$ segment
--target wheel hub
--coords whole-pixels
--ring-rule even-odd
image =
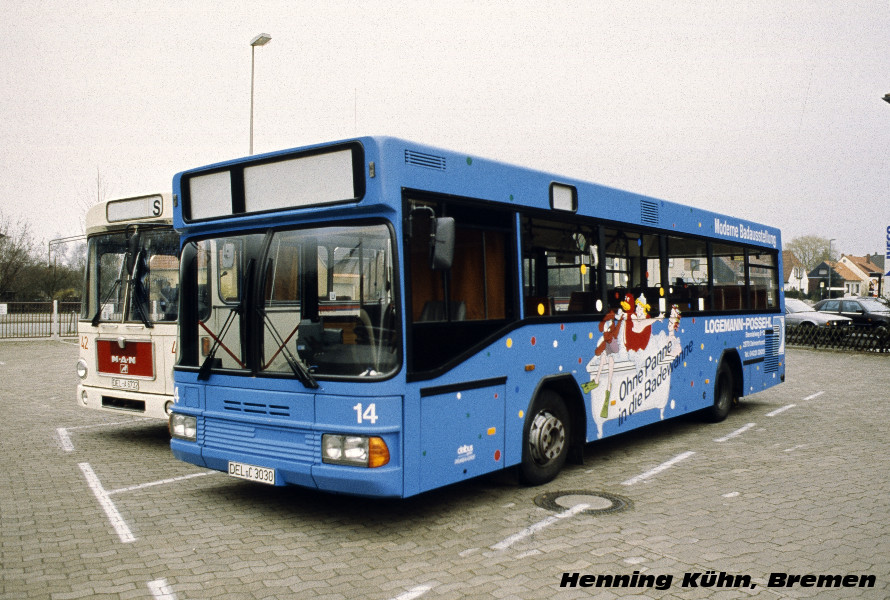
[[[529,433],[529,445],[532,456],[536,463],[541,464],[551,461],[560,455],[566,442],[564,425],[558,418],[548,411],[543,411],[536,415],[531,425]]]

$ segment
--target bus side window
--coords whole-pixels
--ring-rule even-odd
[[[752,305],[748,308],[757,309],[774,309],[779,306],[778,302],[779,280],[778,282],[777,251],[760,251],[748,250],[748,278],[751,289]]]
[[[412,211],[414,216],[411,234],[407,241],[411,334],[411,353],[408,367],[415,371],[424,372],[443,366],[502,327],[513,318],[516,302],[512,294],[514,277],[510,264],[515,258],[510,242],[513,232],[511,212],[503,210],[485,209],[457,202],[418,202]],[[433,269],[430,263],[429,220],[420,216],[426,213],[455,218],[455,247],[451,268]]]
[[[662,294],[663,285],[662,278],[660,241],[659,236],[630,230],[604,229],[605,251],[606,294],[608,307],[616,311],[629,294],[635,298],[644,298],[646,304],[655,305]]]
[[[667,239],[668,253],[668,274],[670,283],[668,290],[669,304],[677,304],[681,313],[706,311],[711,309],[709,289],[710,276],[708,266],[707,243],[703,240],[672,236]]]
[[[561,313],[588,314],[597,312],[597,301],[600,297],[597,282],[597,260],[598,254],[594,229],[589,226],[525,217],[522,222],[523,286],[525,317],[548,316]]]
[[[745,270],[744,249],[740,246],[714,242],[712,246],[713,286],[713,311],[739,311],[745,306]]]

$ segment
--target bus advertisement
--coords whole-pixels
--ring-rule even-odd
[[[181,460],[264,484],[302,486],[362,496],[404,497],[514,466],[523,482],[536,485],[552,480],[568,461],[581,462],[587,443],[693,411],[715,422],[723,419],[738,399],[784,381],[784,330],[780,231],[772,227],[637,194],[391,138],[368,137],[253,156],[185,171],[174,176],[174,225],[182,236],[179,358],[175,370],[175,402],[170,418],[172,452]]]
[[[87,244],[87,260],[82,308],[78,323],[80,355],[76,368],[80,381],[76,394],[76,402],[83,407],[114,412],[136,413],[151,418],[168,419],[173,397],[173,367],[176,355],[179,276],[179,237],[172,227],[172,196],[167,193],[106,201],[91,207],[86,216]]]

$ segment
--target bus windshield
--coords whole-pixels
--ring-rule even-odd
[[[200,352],[184,352],[181,364],[201,367],[205,374],[219,368],[296,377],[309,387],[315,387],[314,376],[377,377],[391,375],[399,366],[399,340],[395,312],[391,230],[383,224],[279,230],[205,239],[185,245],[183,278],[198,290],[195,308],[183,311],[182,332],[192,331],[193,344],[200,338]]]
[[[84,299],[81,318],[102,322],[141,322],[148,326],[155,322],[176,322],[178,309],[179,269],[179,236],[173,229],[154,229],[141,231],[137,228],[91,236],[88,241],[88,260]]]

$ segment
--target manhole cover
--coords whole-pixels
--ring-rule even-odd
[[[558,512],[564,511],[580,504],[585,504],[589,507],[582,512],[585,514],[601,514],[619,512],[632,507],[632,503],[630,499],[606,492],[581,490],[548,492],[538,495],[534,501],[536,505],[546,509]]]

